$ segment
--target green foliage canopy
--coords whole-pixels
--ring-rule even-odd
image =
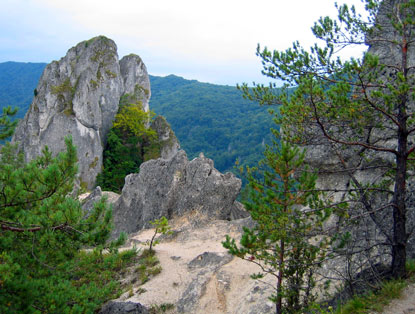
[[[214,160],[216,168],[222,172],[234,170],[235,161],[239,159],[240,165],[255,165],[256,161],[261,159],[266,144],[272,141],[268,130],[273,126],[272,117],[268,113],[266,108],[253,105],[251,101],[244,99],[241,92],[234,86],[225,86],[203,83],[193,80],[187,80],[177,76],[171,75],[164,77],[149,76],[151,80],[152,96],[150,102],[150,106],[156,113],[165,116],[190,159],[195,158],[202,152],[209,158]]]
[[[0,110],[9,106],[20,108],[15,118],[23,118],[28,110],[33,97],[36,92],[34,91],[37,85],[43,71],[46,65],[45,63],[33,63],[11,62],[0,63]]]
[[[154,130],[148,128],[149,123],[154,116],[154,113],[150,112],[145,112],[140,104],[129,104],[121,106],[119,112],[116,114],[115,119],[113,124],[113,128],[118,129],[126,133],[130,136],[133,136],[138,138],[142,137],[149,138],[155,138],[156,134]]]

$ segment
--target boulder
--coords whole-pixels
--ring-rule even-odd
[[[51,151],[55,154],[65,149],[64,140],[66,136],[71,135],[77,148],[79,164],[79,183],[82,188],[92,189],[95,183],[95,179],[102,167],[102,154],[108,131],[117,112],[121,97],[129,96],[129,100],[142,103],[144,109],[148,110],[148,102],[150,95],[149,78],[144,64],[138,56],[132,55],[125,57],[119,62],[115,43],[106,37],[100,36],[78,44],[67,52],[66,56],[47,65],[35,90],[35,95],[31,105],[23,120],[19,124],[13,137],[12,142],[18,142],[27,162],[41,154],[42,149],[47,145]]]
[[[193,279],[184,291],[177,304],[177,309],[179,313],[192,313],[198,305],[200,300],[205,293],[207,285],[212,278],[213,274],[224,265],[229,263],[234,258],[230,255],[225,253],[208,252],[204,252],[188,263],[189,270],[198,270],[197,274],[193,278]]]
[[[100,187],[98,186],[90,193],[86,193],[79,196],[79,200],[81,201],[83,210],[87,213],[91,211],[94,207],[94,204],[99,201],[102,197],[106,197],[106,202],[111,205],[115,203],[118,199],[120,195],[114,192],[108,191],[102,191]]]
[[[148,314],[149,312],[146,307],[145,307],[139,303],[129,302],[117,302],[111,301],[106,304],[103,307],[99,312],[99,314]]]
[[[247,212],[243,204],[237,201],[235,201],[231,209],[231,211],[230,216],[231,220],[235,220],[245,218],[250,217],[250,215],[248,211]]]

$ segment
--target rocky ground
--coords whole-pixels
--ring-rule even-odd
[[[221,220],[207,221],[198,214],[192,213],[185,217],[173,219],[168,223],[173,227],[173,234],[162,238],[162,242],[155,247],[156,253],[162,267],[162,272],[143,285],[133,284],[133,296],[129,290],[115,302],[128,302],[139,303],[149,308],[153,305],[174,304],[174,309],[167,313],[219,313],[252,313],[274,313],[273,303],[269,301],[268,297],[273,291],[271,287],[273,278],[269,278],[264,282],[251,279],[250,274],[258,272],[259,268],[251,263],[229,255],[221,244],[227,234],[237,238],[243,225],[250,224],[249,219],[241,219],[230,222]],[[400,299],[393,300],[384,310],[382,314],[406,314],[415,313],[415,283],[405,289]],[[127,247],[146,248],[145,243],[154,235],[154,229],[145,229],[131,236]]]
[[[230,256],[221,244],[227,234],[234,236],[240,235],[241,226],[248,221],[244,219],[231,222],[218,220],[198,224],[202,220],[195,214],[169,221],[175,233],[165,238],[155,249],[162,268],[162,272],[140,287],[137,283],[133,288],[133,295],[128,291],[116,301],[140,303],[149,308],[151,305],[167,303],[174,304],[175,308],[169,313],[274,313],[273,303],[268,300],[268,296],[272,293],[271,283],[274,278],[268,278],[263,282],[251,279],[249,275],[259,271],[258,267],[252,263]],[[154,233],[154,229],[148,229],[135,234],[130,241],[130,248],[134,245],[139,249]],[[146,292],[140,293],[143,288]]]

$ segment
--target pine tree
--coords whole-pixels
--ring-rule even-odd
[[[88,294],[83,291],[85,285],[75,286],[71,283],[71,269],[77,269],[74,265],[81,248],[98,246],[97,252],[102,252],[111,230],[111,211],[104,201],[98,202],[90,213],[83,212],[79,201],[71,196],[77,171],[77,155],[71,139],[66,138],[66,151],[54,157],[46,147],[43,151],[42,155],[28,163],[24,163],[22,154],[17,152],[17,147],[8,143],[1,149],[0,164],[0,304],[0,313],[64,312],[73,310],[81,312],[90,306],[94,309],[97,305],[89,293],[95,294],[97,289],[90,285]],[[108,248],[114,249],[116,244],[122,244],[125,234]],[[82,293],[88,298],[84,300]]]
[[[331,239],[323,233],[323,224],[330,217],[332,210],[328,203],[322,201],[322,193],[316,190],[315,184],[317,177],[304,164],[305,154],[298,148],[285,141],[280,142],[277,130],[272,130],[275,137],[273,145],[266,148],[264,160],[260,163],[262,170],[248,168],[248,176],[250,196],[251,201],[243,203],[255,222],[255,227],[250,229],[245,227],[239,246],[228,235],[223,245],[231,254],[258,265],[262,271],[252,276],[255,279],[270,275],[276,278],[275,294],[270,298],[276,305],[276,313],[302,313],[310,307],[315,299],[313,288],[315,284],[314,277],[316,268],[323,260],[327,253]]]
[[[13,109],[12,110],[10,106],[8,107],[3,108],[3,112],[0,116],[0,141],[4,140],[12,135],[17,124],[17,120],[13,121],[9,119],[14,116],[17,112],[17,108]]]
[[[348,176],[350,184],[345,198],[354,204],[353,208],[358,212],[356,222],[364,222],[364,226],[370,222],[377,230],[379,239],[366,239],[369,244],[364,252],[378,251],[386,245],[390,247],[391,257],[390,268],[394,278],[406,277],[406,252],[409,234],[408,207],[410,194],[408,180],[413,169],[415,121],[414,110],[415,74],[413,60],[415,40],[415,2],[411,0],[364,0],[367,13],[362,16],[352,7],[345,5],[338,6],[338,20],[327,17],[321,18],[311,30],[320,42],[307,50],[296,41],[291,48],[281,52],[258,47],[257,53],[262,59],[265,75],[271,78],[284,80],[286,87],[297,87],[293,95],[275,93],[275,84],[268,87],[260,85],[251,90],[245,84],[242,88],[248,97],[264,104],[282,104],[279,120],[287,140],[304,145],[324,145],[325,149],[338,159],[338,172]],[[345,61],[337,56],[337,52],[350,45],[366,45],[370,48],[361,59],[356,57]],[[382,259],[367,257],[368,261],[373,265]],[[363,247],[357,251],[363,252]]]

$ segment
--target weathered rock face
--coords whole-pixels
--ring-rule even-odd
[[[176,216],[181,216],[188,212],[195,211],[206,214],[211,219],[230,219],[233,206],[241,186],[241,181],[230,173],[222,174],[214,168],[212,160],[201,156],[189,162],[184,150],[179,150],[170,160],[161,158],[143,163],[138,174],[131,174],[126,177],[125,184],[120,198],[114,205],[114,222],[116,235],[122,231],[129,233],[135,232],[149,225],[149,221],[165,216],[169,219]]]
[[[151,128],[156,131],[160,144],[160,154],[161,158],[166,159],[170,159],[175,156],[180,148],[179,142],[169,124],[163,116],[157,116],[151,124]]]
[[[91,193],[86,193],[79,196],[79,200],[81,201],[83,210],[87,213],[91,211],[94,207],[95,203],[99,201],[104,197],[105,197],[107,203],[109,204],[113,204],[117,201],[120,196],[119,194],[109,191],[104,191],[104,193],[98,185]]]
[[[384,0],[381,4],[376,19],[376,23],[382,27],[380,28],[375,28],[373,33],[366,37],[366,41],[369,46],[369,51],[370,53],[379,57],[379,61],[384,64],[400,66],[402,65],[402,47],[397,43],[401,42],[402,38],[398,31],[393,26],[391,22],[390,16],[396,19],[396,15],[399,10],[398,7],[407,2],[406,0]],[[407,49],[408,65],[411,66],[415,65],[415,46],[412,44],[408,44]],[[406,25],[407,29],[407,33],[410,37],[406,39],[410,41],[414,39],[415,35],[413,34],[414,26]],[[408,9],[408,13],[412,15],[412,9]],[[398,17],[403,21],[404,16]],[[413,29],[409,32],[410,27]]]
[[[140,102],[142,104],[144,111],[149,112],[149,100],[151,96],[150,82],[146,67],[142,61],[140,57],[134,54],[131,54],[124,57],[120,60],[120,70],[124,85],[125,93],[126,94],[132,95],[135,103]]]
[[[35,91],[35,96],[28,112],[17,128],[13,138],[13,142],[19,142],[27,161],[39,155],[44,146],[48,146],[52,152],[56,153],[64,149],[64,136],[71,135],[78,151],[79,167],[79,181],[85,188],[92,188],[97,174],[101,171],[103,146],[108,132],[117,111],[121,96],[128,94],[132,101],[141,102],[147,111],[150,94],[149,80],[145,66],[138,56],[130,55],[119,61],[115,42],[102,36],[80,43],[68,51],[65,57],[58,61],[54,61],[46,67]]]

